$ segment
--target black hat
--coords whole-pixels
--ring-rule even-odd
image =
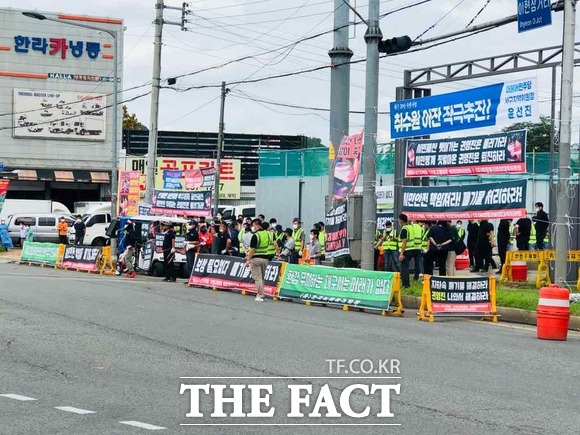
[[[275,226],[276,231],[281,232],[283,228],[282,227],[282,226],[278,224],[278,225]]]
[[[543,204],[542,202],[538,202],[534,205],[537,207],[542,207],[543,209]]]
[[[300,219],[297,217],[293,219],[293,222],[301,223]]]
[[[190,222],[189,220],[189,225],[196,227],[198,226],[198,222],[195,220],[191,220]]]

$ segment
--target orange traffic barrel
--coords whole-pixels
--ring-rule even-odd
[[[512,278],[513,282],[523,282],[527,281],[527,276],[528,268],[526,263],[524,262],[511,262]]]
[[[540,289],[539,300],[537,310],[537,337],[540,339],[555,340],[566,340],[567,336],[570,314],[569,290],[553,284]]]

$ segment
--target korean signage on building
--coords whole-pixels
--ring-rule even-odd
[[[209,168],[214,168],[216,163],[216,159],[196,158],[187,158],[159,157],[157,160],[157,166],[155,184],[155,189],[163,189],[165,184],[164,175],[165,171],[180,171],[181,183],[179,183],[174,176],[170,183],[176,186],[180,185],[189,191],[191,186],[197,186],[190,190],[203,191],[213,188],[211,181],[213,171]],[[241,161],[238,159],[222,159],[220,163],[220,199],[240,199],[241,193]],[[123,169],[140,171],[142,175],[141,180],[141,189],[145,191],[146,181],[145,172],[146,162],[146,158],[136,157],[127,157],[125,160],[125,166]]]
[[[526,193],[527,179],[508,182],[443,186],[419,187],[403,186],[403,212],[412,220],[441,220],[464,219],[506,219],[521,218],[526,216]]]
[[[14,45],[14,51],[17,53],[25,53],[36,52],[51,56],[57,56],[63,59],[67,59],[67,54],[69,54],[74,58],[81,58],[85,57],[89,59],[97,59],[101,51],[101,45],[99,42],[78,40],[73,40],[63,37],[46,38],[41,36],[25,35],[20,34],[13,37]],[[112,44],[106,44],[110,49]]]
[[[526,172],[526,130],[508,132],[489,135],[436,140],[409,140],[407,143],[405,177],[442,176],[450,176],[479,174],[522,173]]]
[[[391,138],[401,138],[419,136],[493,126],[498,126],[520,122],[534,122],[539,119],[538,96],[535,78],[511,81],[445,94],[415,99],[398,101],[390,103]]]
[[[107,96],[102,94],[79,92],[22,89],[14,88],[13,93],[14,108],[13,121],[13,137],[100,141],[105,141],[106,128]]]

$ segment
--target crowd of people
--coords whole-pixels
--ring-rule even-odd
[[[392,222],[386,222],[384,231],[377,231],[375,239],[375,269],[378,269],[379,259],[383,254],[385,270],[401,272],[402,287],[410,287],[410,264],[414,266],[414,279],[418,280],[422,274],[432,275],[436,268],[440,276],[452,276],[456,274],[455,264],[457,256],[468,250],[469,256],[470,271],[488,273],[491,267],[501,273],[508,250],[544,250],[549,243],[548,233],[549,219],[541,202],[536,202],[536,216],[521,218],[514,223],[512,219],[502,219],[499,223],[496,236],[494,225],[487,220],[469,220],[467,228],[463,226],[461,219],[454,224],[450,221],[431,222],[431,221],[411,222],[404,213],[399,216],[400,231],[394,230]],[[493,257],[493,248],[496,247],[500,260],[499,267]]]

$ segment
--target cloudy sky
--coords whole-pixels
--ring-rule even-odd
[[[189,31],[183,33],[178,26],[166,25],[163,30],[162,79],[182,75],[249,55],[254,57],[225,67],[178,79],[177,88],[182,89],[192,86],[210,85],[303,70],[329,64],[327,52],[333,46],[331,33],[296,46],[274,51],[306,36],[333,29],[334,0],[192,0]],[[322,138],[323,144],[328,142],[328,113],[277,106],[254,101],[262,100],[293,105],[329,108],[330,72],[325,70],[279,79],[234,86],[226,104],[226,132],[241,133],[301,134]],[[427,50],[380,60],[379,111],[388,111],[397,86],[402,85],[403,70],[562,44],[562,13],[552,13],[553,25],[518,35],[517,23]],[[2,6],[49,11],[122,18],[126,25],[124,51],[124,88],[147,84],[152,75],[154,0],[102,0],[89,2],[74,0],[20,0],[16,3],[4,0]],[[487,3],[473,24],[478,24],[516,13],[517,0],[430,0],[419,6],[389,15],[380,22],[384,38],[408,34],[413,39],[425,32],[424,39],[464,28]],[[219,88],[209,88],[181,92],[165,89],[161,92],[159,124],[161,130],[217,131],[219,115]],[[551,75],[547,69],[516,75],[452,83],[433,87],[433,95],[511,79],[537,77],[543,115],[550,113]],[[351,110],[364,110],[365,63],[351,66]],[[356,59],[365,56],[364,24],[350,28],[350,46]],[[129,110],[136,113],[142,123],[149,125],[150,98],[146,97],[129,104]],[[381,14],[418,2],[418,0],[381,0]],[[389,140],[389,115],[379,115],[379,141]],[[360,131],[364,123],[363,115],[351,115],[350,132]],[[365,18],[368,13],[368,0],[351,0]],[[573,141],[580,136],[580,119],[574,111]],[[165,10],[165,20],[180,21],[180,11]],[[165,1],[168,6],[182,6],[180,1]]]

